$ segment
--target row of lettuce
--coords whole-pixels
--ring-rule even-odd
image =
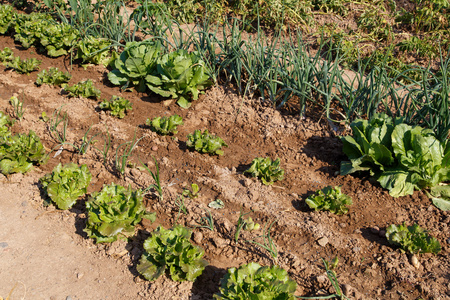
[[[81,34],[72,26],[54,21],[50,15],[41,13],[21,14],[16,13],[11,5],[0,5],[0,34],[14,33],[14,38],[26,49],[33,46],[43,50],[49,57],[56,57],[69,54],[75,49],[75,58],[80,59],[82,64],[96,64],[111,65],[112,71],[108,74],[108,78],[112,84],[120,86],[124,89],[135,87],[138,92],[150,91],[162,96],[177,99],[180,106],[186,108],[190,107],[190,100],[197,100],[200,92],[214,83],[204,64],[197,52],[190,52],[180,49],[170,52],[157,41],[149,40],[141,42],[128,42],[119,57],[116,51],[110,51],[112,44],[107,39],[88,37],[81,39]],[[20,62],[15,58],[9,64],[13,69]]]

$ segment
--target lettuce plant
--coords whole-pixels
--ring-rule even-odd
[[[49,14],[41,13],[32,13],[30,14],[18,14],[14,21],[15,40],[21,43],[22,46],[27,49],[34,45],[39,46],[39,42],[44,30],[48,27],[56,23]]]
[[[59,86],[70,81],[71,77],[71,75],[67,72],[63,72],[58,69],[59,68],[53,67],[51,67],[47,70],[42,70],[37,76],[36,85],[40,86],[43,84],[47,84]]]
[[[187,137],[188,139],[186,143],[187,147],[192,148],[201,153],[207,153],[211,155],[222,155],[225,153],[221,149],[223,146],[228,147],[228,146],[220,137],[209,134],[208,130],[206,130],[202,133],[200,130],[195,130],[193,134],[189,134]]]
[[[108,39],[101,38],[97,38],[90,36],[84,38],[77,44],[76,57],[77,59],[81,59],[83,63],[89,63],[93,64],[98,65],[108,66],[112,60],[116,57],[110,53],[111,43]]]
[[[201,274],[208,263],[202,258],[205,251],[201,248],[192,244],[190,240],[192,232],[186,228],[178,225],[170,229],[164,229],[160,225],[144,243],[144,247],[145,251],[141,258],[137,268],[138,272],[143,275],[146,279],[151,281],[155,280],[166,271],[170,274],[173,281],[193,281]]]
[[[5,35],[8,31],[11,27],[12,27],[14,19],[15,19],[17,14],[14,9],[11,5],[0,5],[0,34]]]
[[[435,238],[428,235],[427,231],[423,229],[417,224],[413,224],[412,226],[398,225],[393,225],[387,226],[386,233],[386,237],[391,244],[398,246],[403,250],[412,254],[419,253],[432,253],[436,254],[440,252],[441,248],[439,241]]]
[[[0,137],[0,170],[3,174],[24,173],[31,169],[33,164],[42,164],[46,162],[48,158],[48,156],[38,136],[34,132],[30,130],[29,134],[19,134],[12,136],[8,135]]]
[[[243,173],[249,173],[253,177],[257,177],[261,180],[263,184],[268,185],[272,185],[276,181],[284,179],[284,170],[280,168],[280,159],[278,158],[274,161],[268,157],[264,158],[258,157],[253,160],[251,166]]]
[[[85,81],[80,81],[80,82],[71,86],[70,86],[66,84],[62,85],[62,86],[66,92],[67,92],[69,97],[76,97],[93,98],[97,99],[100,95],[101,91],[94,86],[92,81],[93,80],[89,79]]]
[[[317,210],[326,210],[336,214],[346,214],[348,211],[348,206],[352,204],[352,200],[350,196],[342,193],[340,186],[333,187],[328,186],[316,192],[315,194],[308,197],[305,202],[312,209]]]
[[[11,119],[8,115],[1,111],[0,112],[0,143],[4,143],[3,142],[6,138],[11,136],[11,133],[9,127],[13,125],[14,123],[14,118],[12,121]]]
[[[53,57],[58,57],[67,54],[69,49],[71,49],[77,42],[80,37],[80,34],[76,28],[68,24],[58,23],[48,23],[43,29],[39,39],[40,44],[46,48],[48,56]]]
[[[13,60],[14,58],[13,52],[9,47],[5,47],[4,49],[0,51],[0,62],[7,63]]]
[[[157,117],[151,120],[149,119],[146,120],[146,125],[151,126],[151,130],[161,135],[177,134],[178,133],[177,128],[178,125],[183,125],[183,120],[181,116],[175,115],[173,115],[169,117],[163,116],[165,117]]]
[[[104,186],[101,192],[94,192],[86,204],[87,212],[87,223],[84,231],[92,238],[96,239],[97,243],[113,242],[117,240],[117,235],[120,233],[126,236],[134,233],[135,225],[139,223],[144,218],[155,221],[155,213],[146,212],[143,202],[143,194],[141,190],[132,190],[130,185],[128,188],[113,184]]]
[[[112,96],[111,100],[105,100],[99,104],[99,107],[103,110],[109,110],[111,115],[117,117],[121,119],[125,117],[125,113],[130,110],[132,109],[132,104],[126,99],[122,97],[118,96]]]
[[[177,103],[184,108],[188,108],[192,105],[188,99],[197,100],[200,92],[210,86],[212,82],[204,63],[197,52],[188,53],[185,49],[179,49],[175,51],[164,55],[158,60],[156,74],[146,76],[147,87],[155,93],[165,97],[171,97],[178,100]]]
[[[289,278],[287,271],[275,265],[270,267],[266,266],[261,266],[257,263],[251,262],[238,268],[232,268],[228,269],[227,274],[222,278],[219,293],[214,295],[214,299],[218,300],[227,299],[266,299],[289,300],[295,300],[294,294],[297,286],[296,282]]]
[[[79,197],[86,194],[88,186],[92,178],[91,174],[86,165],[79,166],[73,163],[67,164],[63,166],[60,162],[53,170],[52,173],[46,175],[39,180],[47,194],[58,207],[58,208],[63,210],[71,208]]]
[[[7,63],[6,67],[12,69],[21,74],[28,74],[39,69],[39,65],[40,65],[42,61],[35,58],[31,58],[23,60],[19,57],[14,57],[11,61]]]
[[[108,73],[108,78],[112,84],[122,86],[125,88],[135,86],[138,92],[145,92],[146,88],[146,76],[147,76],[155,71],[157,58],[160,54],[161,50],[161,46],[160,42],[146,41],[140,42],[131,42],[127,43],[123,51],[120,55],[119,58],[114,61],[112,71]]]
[[[412,126],[402,123],[402,119],[393,119],[382,113],[369,121],[357,119],[351,125],[353,136],[347,136],[342,138],[344,152],[350,160],[341,164],[341,175],[349,174],[358,171],[367,171],[378,180],[382,187],[388,189],[391,196],[396,197],[412,194],[414,190],[419,190],[436,186],[440,183],[450,180],[450,154],[445,145],[436,138],[432,130],[423,128],[419,126]]]

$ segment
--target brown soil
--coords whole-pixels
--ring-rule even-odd
[[[16,286],[10,299],[211,299],[228,267],[236,266],[253,261],[266,265],[275,263],[267,251],[245,241],[257,239],[262,232],[242,232],[238,244],[233,240],[240,209],[263,225],[276,220],[271,232],[278,249],[278,262],[298,284],[297,295],[308,296],[333,293],[333,288],[326,277],[322,261],[339,257],[338,280],[347,296],[353,299],[450,299],[449,225],[450,213],[436,209],[422,192],[417,192],[411,197],[393,198],[376,184],[365,178],[337,175],[341,161],[345,159],[339,138],[323,120],[303,119],[281,113],[252,99],[241,99],[232,90],[220,86],[211,88],[188,110],[181,109],[174,103],[151,95],[120,91],[106,82],[107,69],[97,66],[84,69],[75,64],[70,69],[70,58],[51,59],[36,53],[36,49],[22,50],[9,37],[0,37],[0,48],[9,47],[21,58],[36,57],[43,60],[41,70],[52,66],[72,73],[71,85],[89,77],[102,92],[102,99],[109,99],[113,95],[123,96],[132,102],[133,110],[121,121],[98,109],[98,101],[67,97],[56,87],[35,85],[36,73],[20,75],[10,70],[0,69],[0,111],[12,112],[8,99],[15,94],[25,101],[25,116],[13,126],[13,132],[35,131],[49,150],[58,145],[47,126],[40,118],[42,111],[50,116],[61,107],[69,116],[68,141],[77,144],[90,126],[92,134],[98,133],[96,147],[102,149],[106,130],[112,135],[113,148],[105,165],[99,151],[92,146],[85,155],[79,155],[69,146],[58,156],[51,155],[49,162],[24,175],[18,174],[1,178],[0,222],[2,230],[0,237],[0,296],[5,297]],[[138,164],[138,157],[154,170],[153,155],[159,163],[165,200],[161,203],[153,193],[146,197],[148,210],[157,212],[157,221],[152,224],[145,222],[137,228],[136,236],[127,242],[120,241],[110,244],[95,244],[83,231],[86,220],[84,198],[67,212],[45,205],[37,180],[60,163],[74,162],[88,165],[94,179],[88,192],[99,191],[104,184],[117,183],[143,189],[154,182],[148,173],[137,168],[129,167],[123,179],[118,176],[113,164],[115,151],[120,144],[133,140],[134,134],[142,138],[131,160]],[[159,224],[169,228],[176,222],[193,228],[193,242],[205,248],[210,265],[194,283],[177,283],[164,276],[151,284],[142,279],[136,271],[136,264],[142,252],[142,243]],[[382,233],[389,224],[410,223],[417,222],[440,241],[443,250],[437,255],[419,255],[419,268],[413,266],[408,255],[390,246]],[[343,191],[352,197],[354,203],[347,215],[337,216],[330,213],[309,211],[304,201],[308,194],[329,185],[341,185]],[[280,157],[286,178],[272,186],[264,186],[258,180],[242,175],[253,159],[259,156]],[[196,129],[208,130],[224,139],[229,146],[222,157],[204,155],[187,150],[185,137]],[[147,118],[174,114],[182,115],[184,123],[175,137],[159,137],[144,125]],[[201,189],[199,198],[184,200],[189,214],[179,216],[175,200],[190,183],[197,183]],[[225,208],[211,211],[216,230],[194,227],[205,214],[208,203],[218,198],[224,201]]]

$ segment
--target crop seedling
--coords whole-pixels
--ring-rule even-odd
[[[199,195],[199,186],[197,184],[193,183],[191,185],[191,190],[187,189],[184,189],[182,193],[182,194],[184,197],[188,197],[192,199],[197,198]]]
[[[8,115],[1,111],[0,112],[0,141],[4,141],[2,140],[12,135],[11,134],[9,127],[13,125],[15,121],[15,120],[10,118]]]
[[[7,68],[10,68],[17,72],[21,74],[28,74],[39,69],[39,65],[40,65],[42,61],[35,58],[31,58],[23,60],[18,57],[14,57],[14,59],[8,62],[6,65]]]
[[[251,262],[236,268],[229,268],[226,274],[221,281],[221,286],[218,293],[213,296],[215,300],[236,299],[276,299],[295,300],[294,294],[296,290],[297,286],[296,282],[289,278],[287,271],[278,266],[262,266],[255,262]]]
[[[186,143],[187,147],[192,148],[201,153],[207,153],[211,155],[222,155],[225,153],[221,150],[222,146],[227,147],[229,146],[219,137],[214,135],[209,134],[208,130],[206,128],[203,133],[199,130],[195,130],[193,134],[189,134],[187,137],[188,139]]]
[[[262,235],[257,238],[263,238],[263,244],[260,243],[253,240],[247,240],[247,242],[255,244],[268,251],[275,263],[276,265],[277,261],[278,253],[276,245],[273,241],[271,236],[270,231],[273,225],[277,220],[275,220],[267,227],[268,223],[265,224],[263,232],[263,235]]]
[[[306,297],[296,296],[296,298],[301,299],[330,299],[337,298],[343,300],[350,300],[342,291],[339,285],[339,283],[337,279],[337,275],[334,269],[336,269],[339,262],[338,257],[336,257],[330,262],[329,262],[322,258],[322,261],[324,265],[326,272],[326,274],[334,289],[335,289],[335,293],[330,295],[324,296],[320,296]]]
[[[284,170],[279,167],[280,163],[280,159],[278,158],[273,162],[269,157],[265,158],[258,157],[253,160],[251,165],[249,169],[243,172],[248,173],[253,177],[257,177],[261,180],[263,184],[268,185],[272,185],[276,181],[284,179]]]
[[[13,113],[15,118],[19,120],[21,120],[23,117],[25,111],[23,108],[23,101],[19,100],[17,96],[12,96],[10,99],[10,104],[12,105],[13,109]]]
[[[84,230],[90,238],[95,238],[97,243],[108,243],[116,241],[119,233],[125,236],[133,235],[135,226],[144,218],[154,222],[156,218],[155,213],[150,213],[146,211],[143,202],[143,194],[141,190],[132,190],[131,185],[127,188],[113,184],[109,185],[104,185],[101,192],[95,192],[86,203],[87,215],[87,224]]]
[[[65,92],[67,92],[69,97],[77,97],[92,98],[97,99],[100,97],[101,91],[95,87],[94,88],[93,83],[91,79],[88,79],[88,80],[80,82],[71,86],[70,86],[66,84],[62,85],[63,88]]]
[[[347,195],[342,193],[340,185],[333,188],[334,187],[328,186],[308,197],[305,201],[308,206],[316,211],[321,210],[326,210],[336,214],[346,214],[348,211],[348,206],[352,204],[352,199]]]
[[[71,77],[71,75],[67,72],[63,72],[58,69],[59,68],[53,67],[51,67],[47,70],[42,70],[37,76],[36,85],[40,86],[43,84],[47,84],[59,86],[70,81]]]
[[[146,120],[146,124],[147,126],[151,126],[151,130],[161,135],[167,135],[171,134],[173,135],[178,133],[177,128],[177,126],[182,125],[183,125],[183,120],[181,116],[175,115],[173,115],[169,117],[156,117],[152,120],[148,119]]]
[[[214,231],[214,220],[211,213],[208,209],[202,208],[209,214],[205,216],[200,217],[202,218],[196,223],[200,224],[202,224],[194,227],[197,227],[204,228]]]
[[[215,209],[220,209],[224,208],[225,204],[224,203],[221,199],[217,199],[213,201],[211,201],[208,205],[208,207]]]
[[[43,164],[48,160],[48,156],[38,136],[31,129],[28,134],[17,134],[13,136],[5,135],[0,138],[0,170],[2,174],[25,173],[30,170],[33,164]]]
[[[8,47],[5,47],[4,49],[0,51],[0,62],[6,64],[14,59],[13,51]]]
[[[243,229],[246,224],[246,222],[243,217],[251,212],[243,213],[243,209],[241,208],[239,216],[236,227],[235,238],[234,236],[236,244],[238,242],[241,230]]]
[[[421,253],[431,253],[436,254],[440,252],[441,248],[439,241],[435,238],[430,236],[427,231],[423,229],[417,224],[413,224],[412,226],[398,225],[394,225],[387,226],[386,233],[386,237],[391,244],[398,246],[404,251],[408,252],[412,254]]]
[[[118,172],[123,176],[125,173],[126,168],[128,165],[128,160],[131,155],[131,154],[141,139],[145,138],[143,137],[142,137],[136,140],[136,133],[135,133],[132,141],[129,141],[119,145],[116,150],[115,159],[115,167]],[[123,147],[125,147],[125,148],[120,156],[119,154],[119,150]]]
[[[174,223],[177,224],[178,224],[178,220],[181,214],[181,213],[186,214],[187,214],[187,209],[184,202],[184,197],[178,196],[177,196],[175,200],[175,204],[178,208],[178,211],[177,216]]]
[[[155,163],[156,169],[156,173],[154,173],[149,169],[147,165],[145,165],[141,160],[140,162],[143,168],[149,172],[155,182],[156,183],[152,184],[144,190],[144,194],[145,193],[151,189],[154,188],[156,191],[158,195],[159,200],[162,201],[163,201],[163,189],[161,185],[160,178],[159,166],[157,161],[155,157],[153,157]]]
[[[66,144],[66,134],[68,123],[68,116],[67,112],[61,112],[63,106],[61,106],[61,107],[53,112],[52,116],[49,120],[48,127],[49,131],[52,133],[52,137],[58,141],[60,145],[62,145]],[[58,130],[58,126],[62,123],[62,132],[61,134]]]
[[[53,170],[52,173],[46,175],[39,180],[47,194],[59,209],[65,210],[71,208],[79,197],[87,193],[87,188],[92,178],[91,174],[86,165],[79,166],[73,163],[70,163],[62,166],[60,162]]]
[[[131,110],[132,110],[132,104],[126,99],[122,97],[118,96],[112,96],[111,100],[105,100],[99,104],[100,109],[104,110],[108,110],[112,116],[117,117],[121,119],[125,117],[125,113]]]
[[[106,128],[106,135],[105,140],[103,145],[103,149],[101,150],[94,146],[102,155],[103,159],[103,164],[106,165],[106,163],[108,156],[109,151],[111,147],[111,136],[107,127]]]
[[[144,243],[144,252],[137,267],[137,271],[144,276],[147,280],[152,281],[158,279],[160,275],[167,272],[174,281],[195,281],[196,278],[201,275],[208,263],[202,258],[205,251],[201,248],[192,244],[190,240],[192,233],[189,229],[176,224],[172,229],[164,229],[160,225]]]

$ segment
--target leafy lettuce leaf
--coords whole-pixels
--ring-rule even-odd
[[[140,42],[130,42],[126,44],[125,48],[118,58],[113,62],[113,69],[107,76],[111,83],[115,85],[121,85],[124,89],[135,85],[137,92],[145,92],[146,88],[146,83],[145,79],[147,75],[152,74],[156,69],[157,58],[161,51],[161,46],[160,42],[146,41]]]
[[[38,136],[34,132],[30,130],[29,134],[18,134],[13,136],[7,135],[0,137],[0,170],[3,174],[24,173],[30,170],[33,164],[42,164],[46,162],[48,158],[48,156]]]
[[[167,230],[160,226],[151,235],[144,243],[144,247],[145,251],[141,258],[137,268],[138,272],[144,276],[147,280],[152,281],[156,279],[165,272],[168,272],[174,281],[193,281],[201,274],[208,263],[202,258],[205,251],[201,248],[192,244],[190,240],[192,232],[186,228],[178,225]]]
[[[268,157],[264,158],[258,157],[253,160],[251,166],[243,173],[249,173],[253,177],[257,177],[261,180],[263,184],[268,185],[272,185],[276,181],[284,179],[284,170],[280,168],[280,159],[278,158],[274,161]]]
[[[214,295],[214,299],[218,300],[227,299],[266,299],[289,300],[295,300],[294,294],[297,286],[296,282],[289,278],[287,271],[275,265],[270,267],[266,266],[262,267],[258,263],[250,262],[249,264],[243,265],[238,268],[232,268],[228,269],[227,273],[223,278],[219,289],[219,293]]]
[[[178,100],[177,103],[184,108],[188,108],[192,105],[188,99],[197,100],[201,90],[203,90],[212,85],[212,81],[203,61],[201,59],[197,52],[188,53],[185,49],[179,49],[170,53],[164,55],[158,60],[157,67],[157,74],[149,74],[146,78],[146,83],[148,88],[155,93],[165,97],[171,97]]]
[[[145,217],[153,222],[155,219],[155,214],[146,212],[143,202],[143,194],[141,190],[132,190],[130,185],[127,189],[122,186],[113,184],[104,186],[101,192],[93,193],[86,205],[88,216],[86,227],[84,230],[90,237],[96,239],[97,243],[112,242],[116,240],[119,233],[127,236],[134,233],[135,225],[139,223]]]
[[[333,213],[338,214],[345,214],[349,211],[347,206],[352,204],[352,200],[350,196],[342,193],[340,186],[333,187],[328,186],[316,192],[315,194],[308,197],[305,202],[311,209],[318,210],[327,210]]]
[[[63,166],[59,163],[51,173],[39,179],[47,194],[58,207],[58,208],[63,210],[71,208],[78,198],[87,193],[87,188],[92,178],[91,174],[86,165],[79,166],[73,163],[70,163]]]
[[[169,117],[163,116],[165,117],[156,117],[152,120],[148,119],[146,121],[146,125],[151,126],[151,130],[161,135],[176,134],[178,133],[177,128],[178,125],[183,125],[183,120],[181,116],[175,115],[173,115]]]
[[[117,117],[121,119],[125,117],[125,113],[130,110],[132,110],[132,105],[129,100],[119,96],[112,96],[111,100],[105,100],[99,104],[100,109],[105,110],[109,110],[111,115]]]
[[[192,148],[201,153],[207,153],[211,155],[222,155],[225,153],[221,150],[222,146],[229,147],[220,137],[209,134],[208,130],[205,129],[203,133],[199,130],[195,130],[193,134],[189,134],[187,137],[188,139],[186,143],[187,147]]]
[[[441,248],[439,241],[435,238],[430,236],[427,231],[423,229],[417,224],[413,224],[412,226],[398,225],[392,225],[388,226],[386,230],[386,237],[391,244],[399,246],[403,250],[408,252],[412,254],[419,253],[432,253],[436,254],[440,252]]]

